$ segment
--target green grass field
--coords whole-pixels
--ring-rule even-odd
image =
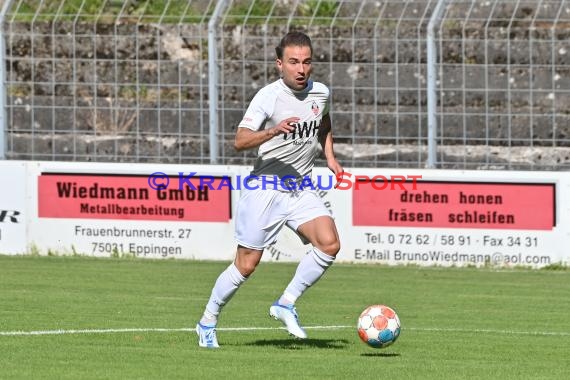
[[[396,267],[336,264],[296,305],[310,337],[305,341],[292,340],[277,322],[268,318],[268,308],[288,282],[295,268],[294,264],[264,263],[227,306],[220,320],[218,336],[222,347],[218,350],[201,349],[192,330],[203,309],[215,278],[228,263],[165,260],[157,261],[134,259],[98,259],[82,257],[0,257],[0,379],[208,379],[212,378],[389,379],[567,379],[570,372],[568,355],[570,344],[570,271],[550,271]],[[357,337],[355,322],[361,310],[374,303],[384,303],[396,309],[402,322],[402,335],[394,345],[382,350],[369,349]]]

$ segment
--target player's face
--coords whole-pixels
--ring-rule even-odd
[[[298,46],[292,45],[284,48],[282,60],[277,59],[277,66],[281,73],[284,83],[293,90],[303,90],[306,86],[312,70],[311,61],[311,50],[309,46]]]

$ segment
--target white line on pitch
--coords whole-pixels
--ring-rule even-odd
[[[61,335],[84,334],[101,334],[118,333],[141,332],[194,332],[196,328],[121,328],[119,329],[77,329],[65,330],[61,329],[57,330],[21,331],[0,331],[0,336],[27,336],[50,335]],[[219,331],[250,331],[273,330],[283,330],[285,327],[222,327],[216,329]],[[353,326],[305,326],[304,329],[340,329],[349,328]]]
[[[520,335],[543,336],[570,336],[570,332],[561,332],[539,331],[527,331],[505,330],[481,329],[472,329],[450,328],[419,328],[409,327],[408,330],[426,332],[448,332],[471,333],[487,333],[492,334],[515,335]]]
[[[129,333],[134,332],[194,332],[195,328],[118,328],[116,329],[75,329],[65,330],[61,329],[57,330],[21,331],[0,331],[0,336],[30,336],[53,335],[93,334]],[[408,327],[403,330],[426,332],[448,332],[471,333],[480,333],[510,335],[552,336],[570,336],[570,332],[527,331],[481,329],[438,328],[437,328]],[[281,330],[285,328],[281,327],[220,327],[217,331],[250,331]],[[324,330],[344,329],[355,328],[355,326],[341,325],[333,325],[329,326],[304,326],[305,329],[315,330],[319,329]]]

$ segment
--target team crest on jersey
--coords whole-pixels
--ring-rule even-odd
[[[318,115],[320,110],[317,103],[314,101],[313,100],[311,107],[311,109],[315,116],[317,116]]]

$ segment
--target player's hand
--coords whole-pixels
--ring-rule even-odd
[[[290,117],[283,120],[278,124],[274,127],[270,129],[271,133],[275,136],[282,134],[286,134],[292,132],[296,129],[296,127],[295,123],[296,123],[301,119],[298,117]]]
[[[334,158],[327,160],[327,165],[330,170],[334,173],[336,179],[336,183],[334,187],[336,189],[340,183],[341,178],[341,174],[344,170],[340,163]]]

